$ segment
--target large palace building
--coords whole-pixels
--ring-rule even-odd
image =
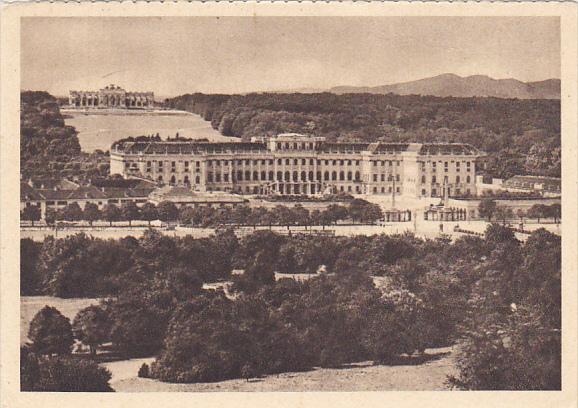
[[[154,92],[129,92],[118,86],[110,85],[98,91],[70,91],[69,98],[69,105],[74,108],[108,108],[131,109],[151,109],[154,105]]]
[[[465,194],[475,194],[476,160],[484,154],[468,144],[374,143],[329,143],[324,138],[295,134],[282,134],[271,138],[255,139],[250,142],[215,143],[177,140],[163,141],[153,140],[115,142],[111,148],[111,173],[131,177],[141,177],[167,184],[188,186],[197,191],[225,191],[249,194],[311,194],[331,192],[343,192],[355,194],[397,194],[415,197],[448,197]]]

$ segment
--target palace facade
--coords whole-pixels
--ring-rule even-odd
[[[119,174],[125,177],[142,177],[164,184],[186,186],[197,191],[224,191],[247,194],[310,194],[343,192],[354,194],[395,194],[416,197],[448,197],[466,194],[476,195],[476,161],[484,154],[470,145],[454,143],[437,144],[407,143],[330,143],[323,138],[297,134],[281,134],[275,137],[254,139],[250,142],[221,143],[186,141],[175,139],[168,141],[118,141],[111,146],[111,174]]]
[[[118,86],[112,84],[97,91],[70,91],[69,98],[69,105],[74,108],[108,108],[131,109],[150,109],[154,107],[154,92],[129,92]]]

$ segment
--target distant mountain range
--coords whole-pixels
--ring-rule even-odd
[[[560,99],[561,91],[561,83],[559,79],[551,79],[535,82],[524,82],[514,79],[496,79],[483,75],[476,75],[464,77],[453,74],[443,74],[433,77],[407,82],[371,87],[340,86],[331,88],[329,92],[338,94],[351,93],[365,93],[382,94],[393,93],[401,95],[415,94],[420,95],[430,95],[444,97],[448,96],[461,97],[471,97],[475,96],[486,97],[530,99]]]

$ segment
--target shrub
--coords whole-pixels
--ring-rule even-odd
[[[110,385],[111,373],[91,360],[77,359],[69,356],[52,358],[38,357],[26,349],[21,349],[21,391],[60,392],[112,392],[113,390]]]
[[[145,363],[143,363],[139,369],[138,372],[138,377],[141,378],[149,378],[150,375],[149,370],[149,365]]]

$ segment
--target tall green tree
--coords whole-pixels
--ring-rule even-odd
[[[132,201],[129,201],[122,204],[121,210],[122,218],[127,221],[129,222],[129,226],[131,226],[133,221],[138,219],[140,215],[140,210],[136,204]]]
[[[171,222],[177,220],[179,214],[178,210],[176,206],[173,202],[167,201],[162,201],[157,207],[158,215],[160,220],[164,222]]]
[[[146,202],[141,208],[141,217],[148,222],[149,227],[151,225],[151,221],[158,219],[158,214],[157,207],[153,204],[155,203]]]
[[[112,223],[121,219],[122,214],[120,209],[115,205],[111,203],[109,203],[104,207],[103,211],[103,215],[105,219],[109,222],[110,226],[112,226]]]
[[[30,324],[28,336],[31,342],[30,349],[34,352],[43,355],[59,355],[70,354],[74,340],[71,325],[69,319],[64,316],[54,307],[45,306],[35,315]]]
[[[98,306],[92,305],[80,310],[75,317],[72,324],[73,333],[75,338],[79,340],[84,344],[89,346],[91,355],[96,355],[97,349],[100,345],[110,340],[110,332],[112,325],[110,318],[105,310]]]
[[[98,207],[95,203],[89,203],[86,203],[83,212],[83,219],[89,222],[89,223],[92,227],[94,221],[98,220],[102,217],[102,213]]]
[[[35,222],[40,220],[41,218],[41,210],[38,206],[34,205],[32,205],[24,208],[21,213],[21,219],[24,220],[31,221],[33,227]]]

